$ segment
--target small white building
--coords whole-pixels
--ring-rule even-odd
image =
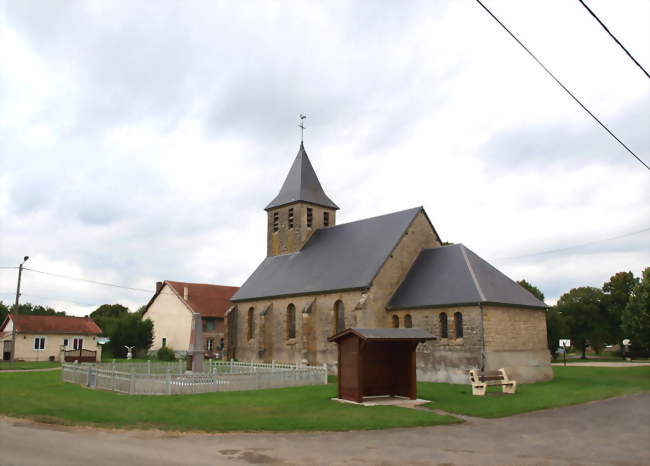
[[[67,351],[76,350],[86,350],[96,352],[96,361],[101,360],[101,347],[97,342],[97,338],[102,332],[98,325],[89,317],[58,316],[46,315],[17,315],[9,314],[0,327],[0,348],[2,348],[2,360],[9,360],[11,355],[12,333],[15,325],[16,333],[16,350],[14,359],[20,361],[46,361],[51,360],[60,361],[62,345]]]
[[[239,287],[191,283],[172,281],[156,282],[156,292],[149,302],[143,315],[143,319],[150,319],[153,323],[154,340],[150,350],[155,351],[165,346],[179,353],[187,352],[192,336],[192,314],[197,313],[201,315],[203,340],[202,344],[208,357],[212,357],[222,349],[224,340],[224,315],[231,305],[230,299]]]

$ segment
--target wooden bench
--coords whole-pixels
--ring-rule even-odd
[[[509,379],[504,369],[500,367],[499,371],[483,372],[473,369],[469,371],[473,395],[485,395],[488,386],[502,386],[502,392],[506,394],[515,394],[516,390],[517,382]]]

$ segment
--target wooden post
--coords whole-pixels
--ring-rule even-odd
[[[166,379],[167,385],[167,392],[170,396],[172,392],[171,385],[171,376],[170,369],[167,369]]]
[[[147,360],[147,374],[150,375],[151,375],[151,360]]]

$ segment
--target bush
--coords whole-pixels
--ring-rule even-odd
[[[160,348],[157,352],[157,356],[158,360],[165,361],[172,361],[176,360],[175,353],[171,348],[165,346]]]

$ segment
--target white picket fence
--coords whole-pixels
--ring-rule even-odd
[[[62,381],[80,384],[92,388],[114,391],[127,394],[152,395],[199,394],[197,393],[237,391],[327,384],[327,370],[325,366],[310,366],[269,363],[252,363],[233,361],[205,361],[204,372],[198,373],[185,372],[185,367],[177,362],[166,363],[149,361],[145,363],[62,364]]]

